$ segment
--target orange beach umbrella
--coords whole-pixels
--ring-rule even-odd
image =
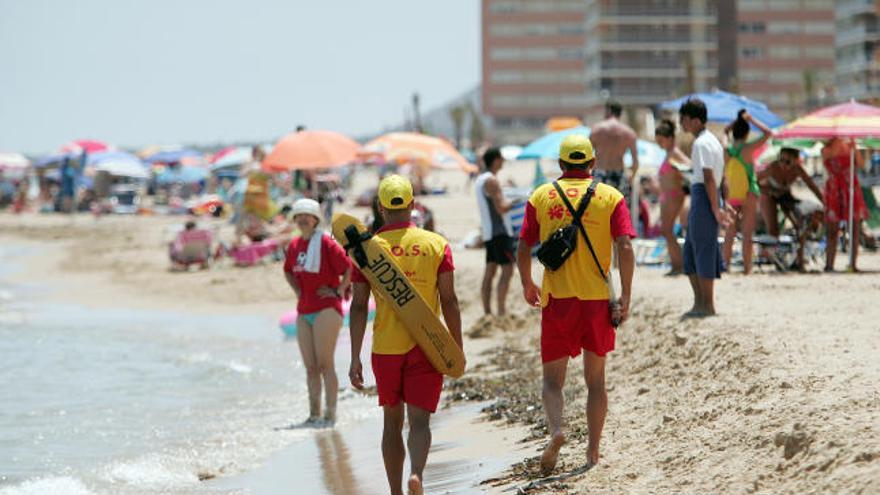
[[[271,153],[263,160],[262,165],[263,170],[269,172],[284,172],[294,170],[304,170],[323,169],[342,166],[355,160],[361,147],[357,142],[346,136],[332,131],[305,130],[286,135],[276,143]]]
[[[439,138],[418,133],[404,132],[393,132],[379,137],[366,144],[361,156],[365,159],[378,158],[383,162],[400,164],[413,163],[426,168],[453,169],[459,169],[469,173],[479,170],[476,166],[470,163],[448,142]]]

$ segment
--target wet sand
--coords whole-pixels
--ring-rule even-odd
[[[379,444],[381,437],[381,420],[377,418],[347,429],[323,429],[316,432],[312,439],[295,444],[269,459],[262,468],[238,477],[218,480],[211,485],[224,490],[238,490],[261,495],[286,495],[293,491],[318,495],[379,494],[388,492]],[[440,410],[432,419],[433,443],[425,473],[425,485],[428,493],[468,494],[484,492],[479,486],[482,481],[499,473],[525,454],[517,443],[525,428],[510,429],[479,419],[481,404],[468,404]]]

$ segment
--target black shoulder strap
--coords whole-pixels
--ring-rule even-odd
[[[602,268],[588,235],[581,221],[581,218],[586,210],[594,194],[598,184],[597,180],[593,179],[580,203],[576,212],[556,180],[553,184],[573,218],[572,223],[577,226],[587,245],[601,277],[607,281],[607,276]]]
[[[344,231],[347,243],[343,246],[346,251],[350,251],[349,254],[353,258],[360,268],[364,268],[368,262],[365,250],[362,245],[362,243],[367,241],[373,236],[368,230],[362,233],[353,225],[349,225]]]

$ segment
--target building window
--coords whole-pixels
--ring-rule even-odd
[[[493,71],[490,76],[491,83],[507,83],[578,83],[586,81],[586,74],[582,71],[562,70],[558,71],[548,70],[511,70],[504,69]]]
[[[835,46],[804,46],[803,49],[803,53],[805,58],[820,59],[830,59],[835,57]]]
[[[835,30],[835,26],[833,22],[809,21],[805,21],[803,24],[803,32],[807,34],[834,34]]]
[[[740,49],[740,56],[744,59],[755,60],[763,58],[764,55],[762,47],[747,46]]]
[[[585,33],[585,29],[583,23],[566,23],[562,24],[556,23],[499,23],[490,25],[489,33],[493,36],[498,37],[550,36],[559,35],[577,35]]]
[[[802,72],[798,71],[773,70],[769,72],[769,81],[775,83],[799,83],[803,81],[804,77]]]
[[[766,23],[759,21],[753,22],[743,22],[739,23],[739,33],[764,33],[766,30]]]
[[[762,82],[767,80],[767,73],[763,70],[759,70],[745,69],[739,71],[738,78],[743,82]]]
[[[515,13],[538,12],[587,12],[587,2],[584,0],[572,0],[566,1],[544,2],[506,0],[490,2],[489,8],[490,12],[497,13]]]
[[[767,29],[768,33],[773,34],[795,34],[801,31],[799,23],[794,21],[777,21],[768,23]]]
[[[796,59],[801,57],[800,47],[795,45],[776,45],[768,47],[769,58],[786,59]]]

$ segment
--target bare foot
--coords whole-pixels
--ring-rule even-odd
[[[594,450],[590,449],[587,453],[587,468],[591,468],[599,463],[600,458],[598,448]]]
[[[548,475],[553,471],[556,466],[560,449],[565,442],[565,436],[561,431],[553,435],[550,440],[541,457],[541,469],[544,476]]]
[[[408,495],[423,495],[424,491],[422,481],[418,475],[413,474],[408,481]]]

